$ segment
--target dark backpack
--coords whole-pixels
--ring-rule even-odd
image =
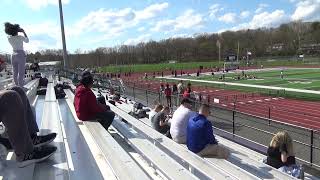
[[[36,94],[39,95],[46,95],[46,90],[48,89],[44,88],[41,88],[37,89],[37,90]]]
[[[143,107],[143,105],[141,103],[137,102],[134,104],[134,108],[137,109],[142,109]]]
[[[101,104],[106,105],[105,97],[100,94],[98,94],[96,98],[97,99],[97,103],[98,102]]]
[[[61,84],[57,84],[54,88],[56,97],[57,99],[61,99],[65,98],[66,94],[63,89],[63,85]]]
[[[48,83],[48,79],[46,78],[40,78],[39,82],[39,86],[43,87],[47,87]]]

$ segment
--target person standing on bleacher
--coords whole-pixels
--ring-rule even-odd
[[[8,36],[8,40],[12,47],[13,51],[11,61],[12,61],[13,73],[13,77],[15,84],[16,85],[22,87],[24,86],[25,64],[26,64],[26,54],[23,47],[23,43],[28,43],[29,41],[28,37],[24,30],[17,24],[13,24],[6,22],[5,25],[5,32]],[[18,34],[20,32],[24,35],[22,36]]]
[[[4,124],[8,138],[0,137],[0,144],[4,145],[8,149],[13,149],[16,155],[16,159],[19,167],[24,167],[34,163],[43,161],[50,157],[58,149],[53,146],[44,146],[52,142],[56,137],[57,133],[51,133],[47,135],[42,136],[38,136],[37,133],[39,130],[36,121],[35,117],[32,111],[27,97],[23,89],[19,87],[13,87],[12,89],[0,91],[0,121]]]
[[[187,130],[187,146],[189,150],[201,156],[206,157],[211,157],[222,158],[227,159],[229,155],[229,150],[222,146],[218,144],[218,142],[215,138],[215,137],[213,133],[213,129],[212,124],[207,118],[210,114],[210,107],[207,105],[202,105],[200,108],[199,113],[195,116],[190,118],[188,123]]]
[[[92,91],[91,89],[93,85],[93,77],[91,73],[87,71],[85,71],[82,75],[80,82],[80,83],[77,87],[75,94],[74,104],[76,113],[78,118],[83,121],[88,121],[97,119],[106,130],[108,130],[109,126],[111,125],[115,115],[115,113],[110,110],[110,107],[104,104],[97,102],[96,97]]]

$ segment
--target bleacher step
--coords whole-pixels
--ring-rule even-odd
[[[91,133],[96,142],[99,146],[105,157],[107,159],[111,166],[118,179],[127,179],[146,180],[151,178],[139,167],[139,166],[129,155],[114,139],[101,125],[100,123],[96,122],[91,122],[87,121],[89,122],[84,122],[84,123],[87,127]]]
[[[157,148],[150,142],[146,141],[144,137],[139,134],[132,129],[126,127],[124,123],[115,121],[113,125],[131,144],[136,151],[141,153],[144,157],[146,157],[148,161],[160,171],[166,178],[171,179],[199,179],[196,177],[183,167],[164,153]]]
[[[23,168],[20,168],[17,166],[17,162],[14,160],[8,160],[4,162],[0,162],[0,179],[5,180],[33,180],[33,173],[35,166],[36,165],[32,164]]]

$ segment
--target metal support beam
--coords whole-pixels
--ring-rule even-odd
[[[64,68],[67,68],[67,55],[66,42],[65,37],[64,24],[63,15],[62,4],[61,0],[59,0],[59,8],[60,16],[61,32],[62,39],[63,51],[63,56],[64,64]]]

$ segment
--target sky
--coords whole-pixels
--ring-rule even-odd
[[[132,45],[142,42],[178,37],[191,37],[197,34],[204,33],[218,33],[228,30],[253,29],[264,27],[276,27],[283,23],[297,20],[306,21],[316,21],[320,20],[320,0],[62,0],[63,6],[66,35],[67,48],[69,52],[94,50],[99,47],[111,47],[125,44]],[[0,23],[8,22],[20,24],[21,27],[25,29],[30,39],[30,43],[25,45],[25,50],[34,52],[45,49],[62,49],[60,25],[58,0],[0,0]],[[0,34],[0,52],[12,52],[11,48],[7,40],[7,36],[3,30]]]

